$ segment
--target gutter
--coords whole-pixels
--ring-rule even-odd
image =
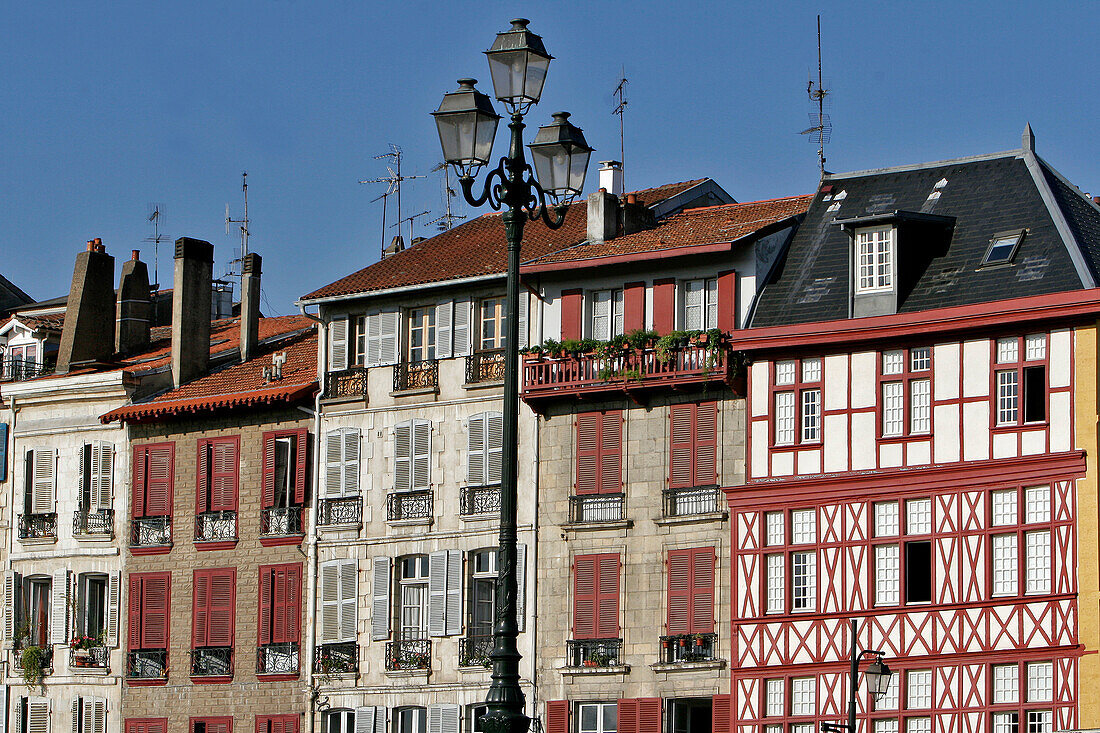
[[[506,273],[502,271],[498,273],[448,280],[443,280],[385,289],[361,291],[335,296],[324,296],[316,298],[303,298],[296,302],[303,315],[316,319],[317,318],[303,311],[306,306],[333,303],[370,297],[378,297],[447,287],[460,286],[475,283],[506,278]]]
[[[316,732],[317,703],[318,693],[315,685],[313,660],[315,655],[317,622],[315,622],[317,606],[317,524],[318,494],[321,447],[321,399],[324,388],[324,374],[327,367],[325,360],[327,353],[327,324],[323,319],[306,312],[304,304],[299,303],[300,313],[320,324],[318,341],[317,378],[319,387],[314,397],[313,421],[314,426],[313,475],[313,490],[310,497],[311,513],[306,553],[307,559],[307,619],[310,632],[307,638],[307,693],[309,697],[309,715],[308,732],[312,733]]]

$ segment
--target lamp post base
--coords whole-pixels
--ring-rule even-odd
[[[497,711],[482,716],[481,723],[483,733],[528,733],[531,723],[531,719],[522,713],[518,713],[511,711]]]

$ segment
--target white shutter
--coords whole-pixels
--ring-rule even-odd
[[[329,371],[337,371],[347,369],[348,365],[348,318],[334,318],[329,325]]]
[[[412,422],[408,421],[394,426],[394,491],[406,491],[412,488],[411,478],[412,474]]]
[[[461,550],[447,550],[446,606],[446,636],[458,635],[462,633],[462,626],[463,554]]]
[[[428,706],[427,711],[427,733],[442,733],[442,705],[433,704]]]
[[[490,485],[500,484],[502,480],[502,453],[503,431],[503,414],[490,411],[487,415],[486,424],[486,483]]]
[[[442,636],[446,634],[447,574],[447,551],[437,551],[429,554],[429,599],[428,624],[429,636]]]
[[[395,311],[386,311],[379,314],[379,364],[392,364],[398,361],[398,329],[399,313]]]
[[[69,572],[66,568],[54,571],[50,590],[51,606],[49,625],[49,644],[66,644],[68,640],[69,580]]]
[[[386,708],[383,706],[375,706],[374,726],[374,733],[386,733],[387,729]]]
[[[46,514],[53,513],[55,508],[54,497],[56,458],[56,451],[52,449],[33,449],[33,479],[32,502],[32,514]]]
[[[102,698],[94,697],[92,698],[84,698],[84,714],[85,728],[82,733],[105,733],[106,727],[106,699]]]
[[[3,608],[4,624],[3,634],[5,644],[10,646],[14,642],[16,619],[16,609],[19,603],[18,592],[19,574],[11,570],[4,570]]]
[[[72,715],[72,733],[81,733],[81,715],[80,696],[73,698],[71,711]],[[86,722],[83,727],[87,727]]]
[[[13,719],[13,730],[17,733],[23,733],[22,718],[22,713],[28,699],[18,696],[14,698],[15,703],[13,707],[14,714]],[[9,688],[5,685],[3,688],[6,694]]]
[[[374,557],[373,561],[372,584],[372,616],[371,620],[372,640],[384,640],[389,637],[390,605],[390,574],[391,560],[387,557]]]
[[[411,425],[412,433],[412,489],[428,489],[430,485],[430,465],[431,433],[432,425],[430,421],[424,420],[413,420]]]
[[[381,326],[379,313],[373,313],[364,317],[364,322],[366,331],[365,338],[365,360],[366,366],[378,366],[381,362]]]
[[[326,465],[324,494],[324,498],[335,498],[343,495],[343,465],[342,456],[343,444],[341,430],[337,429],[326,432],[325,449],[325,461]]]
[[[28,698],[28,713],[27,717],[28,723],[26,733],[50,733],[49,710],[49,700],[42,698]]]
[[[717,328],[718,318],[718,292],[717,279],[707,279],[705,283],[706,289],[706,321],[702,328]]]
[[[357,428],[345,428],[343,432],[343,496],[358,496],[360,492],[360,465],[361,443],[361,431]]]
[[[516,568],[517,590],[516,603],[518,630],[525,631],[526,610],[526,545],[521,543],[516,546]]]
[[[529,302],[530,294],[521,286],[518,302],[518,348],[524,348],[528,346],[529,342]]]
[[[106,635],[107,646],[115,647],[119,646],[119,621],[120,599],[120,572],[114,572],[109,575],[108,581]]]
[[[320,576],[321,604],[321,644],[339,641],[340,623],[340,604],[339,561],[328,561],[322,563]]]
[[[358,595],[357,591],[358,571],[357,559],[344,560],[340,565],[339,579],[340,585],[340,629],[339,633],[341,642],[357,642],[357,621]]]
[[[108,442],[97,442],[92,444],[91,459],[91,494],[92,508],[109,510],[112,506],[114,445]]]
[[[453,352],[452,343],[452,304],[450,300],[436,305],[435,328],[435,349],[436,357],[442,359],[451,357]]]
[[[453,356],[468,356],[471,352],[471,324],[473,320],[471,316],[471,301],[462,299],[454,301],[453,336]]]
[[[487,413],[480,413],[470,417],[467,423],[468,447],[468,460],[467,483],[472,486],[481,486],[486,484],[485,465],[485,433]]]
[[[371,706],[359,707],[355,709],[355,722],[354,733],[374,733],[375,723],[375,707]]]
[[[440,733],[459,733],[459,729],[460,709],[458,705],[450,704],[440,705],[441,711],[441,724]]]

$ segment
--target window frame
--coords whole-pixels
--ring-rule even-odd
[[[403,718],[407,715],[414,712],[419,712],[418,720],[419,726],[414,725],[412,733],[427,733],[428,719],[428,706],[407,705],[394,708],[394,713],[392,717],[393,733],[401,733]]]
[[[892,225],[882,225],[856,228],[853,234],[853,294],[857,296],[887,293],[893,292],[897,281],[896,263],[897,259],[895,245],[897,237],[896,228]],[[863,237],[868,236],[867,243],[871,246],[868,278],[873,282],[869,285],[864,286]],[[883,240],[874,236],[883,233],[889,234],[884,240],[885,250],[882,246]],[[887,270],[885,276],[880,270],[885,263]],[[883,277],[888,281],[883,284]],[[882,257],[885,251],[886,258]]]
[[[188,718],[188,733],[197,733],[197,724],[201,723],[205,725],[212,724],[226,724],[226,733],[232,733],[233,727],[233,716],[196,716]]]
[[[933,433],[932,417],[935,361],[933,345],[929,344],[881,350],[877,354],[877,407],[878,437],[881,442],[900,441],[931,438]],[[887,433],[887,409],[885,392],[886,386],[893,384],[901,384],[902,414],[902,430],[897,433]],[[928,430],[918,431],[913,428],[913,382],[928,381]],[[886,361],[885,354],[899,351],[902,355],[902,372],[885,374]],[[919,349],[928,349],[928,368],[918,370],[913,368],[913,352]]]
[[[677,312],[681,330],[694,330],[705,331],[711,329],[718,328],[718,276],[714,277],[690,278],[679,281],[677,290],[680,302]],[[694,326],[689,324],[687,296],[689,286],[700,283],[700,302],[697,306],[700,310],[699,323]]]
[[[934,550],[938,537],[934,521],[935,500],[932,495],[917,495],[883,499],[869,502],[871,527],[868,558],[870,564],[871,602],[874,608],[900,608],[910,606],[924,606],[934,604],[936,584]],[[929,580],[930,597],[926,600],[910,600],[909,564],[911,560],[908,547],[917,543],[927,544],[929,548]],[[878,551],[880,547],[897,547],[897,602],[879,602],[878,597]],[[892,534],[880,534],[877,519],[877,506],[896,504],[897,531]],[[909,504],[915,501],[929,501],[930,515],[927,530],[914,529],[910,525]]]
[[[471,637],[492,636],[496,608],[495,593],[498,576],[497,553],[497,548],[482,548],[468,552],[468,561],[467,636]],[[481,602],[477,593],[479,584],[485,584],[490,590],[488,604]],[[489,616],[486,630],[484,622],[477,619],[479,606],[488,606]],[[491,557],[489,570],[477,570],[478,560],[482,557]]]
[[[304,506],[308,498],[309,474],[309,436],[308,427],[267,431],[262,434],[262,454],[263,458],[262,477],[263,484],[261,509],[280,508],[276,503],[277,489],[275,485],[277,452],[276,447],[277,441],[290,438],[294,440],[294,456],[288,467],[287,475],[290,482],[287,493],[287,508]]]
[[[823,357],[808,357],[804,358],[775,360],[769,363],[770,448],[774,450],[791,450],[806,446],[823,446],[824,416],[823,406],[825,361]],[[779,394],[791,394],[793,401],[793,441],[780,442],[777,401]],[[817,391],[816,412],[816,437],[806,438],[806,411],[805,394]],[[794,382],[782,384],[777,384],[778,364],[794,363]],[[805,364],[813,361],[819,362],[816,380],[805,380]]]
[[[763,579],[762,586],[762,607],[764,616],[789,615],[798,615],[818,612],[820,584],[818,580],[819,568],[817,553],[819,542],[816,508],[808,507],[799,508],[778,510],[773,512],[765,512],[765,538],[762,556]],[[810,555],[813,559],[813,571],[809,588],[810,604],[804,608],[795,608],[795,555]],[[780,587],[782,595],[780,603],[781,608],[773,609],[769,608],[769,598],[774,588],[769,575],[770,557],[781,557],[783,561],[779,564],[782,574]],[[809,541],[795,541],[795,512],[812,512],[814,521],[814,538]],[[768,540],[767,533],[768,515],[782,517],[781,525],[783,530],[782,541],[773,543]]]
[[[585,303],[586,309],[585,330],[588,338],[603,341],[610,341],[613,337],[625,335],[625,295],[624,288],[616,287],[589,290],[585,294]],[[607,323],[605,328],[597,330],[596,317],[596,304],[598,298],[606,295],[607,313],[601,317],[606,317]]]
[[[611,701],[586,700],[574,702],[570,717],[572,722],[570,728],[573,733],[618,733],[619,726],[618,721],[618,701]],[[582,717],[582,707],[593,706],[597,707],[597,725],[594,729],[586,730],[581,727]],[[614,730],[606,728],[604,724],[607,708],[615,709],[616,724]]]
[[[1026,484],[988,489],[986,520],[988,529],[986,547],[989,559],[987,563],[989,598],[994,599],[1030,598],[1053,594],[1055,590],[1054,565],[1056,534],[1055,527],[1054,488],[1053,484]],[[1014,574],[1015,588],[1013,592],[995,592],[994,553],[994,542],[996,537],[1014,537],[1016,555]],[[1028,537],[1047,534],[1046,552],[1046,589],[1028,590],[1029,550]],[[1015,497],[1015,521],[1008,523],[994,523],[997,517],[994,505],[994,494],[1012,492]],[[1047,497],[1046,518],[1028,521],[1028,491],[1045,488]]]
[[[425,640],[430,638],[430,571],[428,554],[410,554],[401,556],[395,559],[394,583],[395,587],[394,600],[394,641],[408,641]],[[417,628],[419,635],[407,636],[404,612],[407,604],[404,595],[404,589],[415,587],[421,589],[421,596],[417,603],[417,608],[419,616]],[[422,575],[405,577],[406,561],[414,561],[418,567],[422,569]]]
[[[991,429],[995,432],[1003,432],[1041,427],[1049,424],[1050,414],[1050,355],[1051,341],[1049,332],[1023,334],[1022,336],[997,337],[990,341],[990,393],[991,406],[990,413]],[[1025,420],[1028,401],[1028,389],[1025,371],[1042,368],[1042,396],[1043,418],[1036,420]],[[1000,404],[999,383],[1000,375],[1014,373],[1016,381],[1016,393],[1013,398],[1015,406],[1016,416],[1014,421],[1002,421],[1000,415],[1001,409]],[[1043,358],[1039,359],[1028,359],[1026,354],[1027,342],[1029,338],[1041,336],[1044,340]],[[998,356],[1000,344],[1014,339],[1016,343],[1016,360],[1000,362]]]
[[[500,350],[504,348],[505,331],[507,327],[506,295],[499,295],[480,298],[476,301],[477,325],[477,337],[474,352],[490,352]],[[492,340],[493,345],[486,346],[485,325],[488,321],[495,324],[496,333]],[[492,317],[486,320],[486,306],[492,304]]]
[[[996,232],[990,239],[979,266],[980,270],[1007,266],[1014,264],[1014,259],[1028,231],[1029,230],[1025,228]],[[990,262],[989,258],[998,242],[1010,239],[1014,239],[1009,252],[1005,258]]]
[[[432,361],[437,358],[437,337],[438,325],[436,315],[437,307],[434,303],[428,305],[408,307],[402,314],[402,319],[405,323],[404,334],[404,361],[408,363],[418,363]],[[413,340],[414,332],[419,332],[423,338],[420,346],[413,346]],[[421,358],[413,359],[414,349],[421,350]]]
[[[1053,713],[1056,702],[1055,697],[1055,667],[1053,659],[1037,659],[1029,658],[1008,662],[990,664],[986,692],[990,707],[987,718],[989,730],[993,730],[994,716],[1010,714],[1016,715],[1016,730],[1020,733],[1028,733],[1030,729],[1028,717],[1033,714],[1047,714],[1049,723],[1053,723]],[[1050,670],[1050,696],[1046,699],[1031,699],[1031,680],[1029,676],[1030,667],[1040,665],[1048,665]],[[1016,682],[1015,699],[995,702],[998,693],[994,672],[995,667],[1006,667],[1015,669],[1015,678]],[[1052,732],[1053,724],[1047,730]]]

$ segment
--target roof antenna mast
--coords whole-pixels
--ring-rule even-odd
[[[150,203],[148,207],[150,212],[146,220],[152,222],[154,231],[153,236],[144,238],[144,241],[153,243],[154,247],[154,269],[152,285],[153,290],[156,290],[159,284],[158,262],[159,246],[161,242],[167,240],[168,236],[160,232],[159,226],[163,219],[164,215],[163,209],[161,205],[157,203]]]
[[[820,13],[817,17],[818,78],[816,90],[812,78],[808,80],[807,91],[811,103],[816,102],[817,111],[808,113],[812,126],[802,131],[802,135],[809,135],[810,142],[818,144],[819,167],[823,176],[825,172],[825,160],[824,147],[831,139],[832,123],[829,115],[824,113],[825,99],[830,92],[824,88],[822,80],[822,67]]]
[[[450,186],[449,179],[449,167],[445,162],[441,162],[432,169],[432,172],[437,172],[442,170],[444,174],[444,185],[445,213],[441,216],[426,223],[429,225],[436,224],[440,232],[445,232],[453,228],[455,222],[465,219],[466,216],[453,213],[451,206],[451,199],[457,195],[456,191]]]
[[[242,172],[242,188],[244,205],[243,216],[242,220],[232,220],[230,214],[230,208],[228,202],[226,205],[226,214],[225,218],[227,235],[231,234],[231,224],[238,224],[241,238],[241,253],[240,258],[232,261],[232,264],[242,263],[240,277],[242,278],[241,283],[242,293],[244,285],[243,262],[248,253],[248,242],[250,234],[249,224],[247,192],[247,172]],[[237,275],[231,270],[229,276]]]
[[[624,114],[628,101],[625,96],[625,87],[629,81],[625,75],[625,66],[623,66],[621,71],[619,83],[613,95],[618,99],[617,104],[611,114],[619,116],[620,128],[620,161],[623,166],[623,190],[626,190],[625,183],[625,146],[624,121]]]
[[[391,160],[392,164],[387,166],[388,176],[374,179],[360,180],[359,184],[385,183],[388,187],[386,196],[396,193],[397,207],[397,216],[399,224],[403,221],[402,210],[401,185],[403,181],[427,177],[422,175],[401,175],[401,159],[404,151],[398,146],[392,143],[390,145],[391,151],[374,157],[375,160],[386,158]],[[383,200],[384,210],[387,202]]]

